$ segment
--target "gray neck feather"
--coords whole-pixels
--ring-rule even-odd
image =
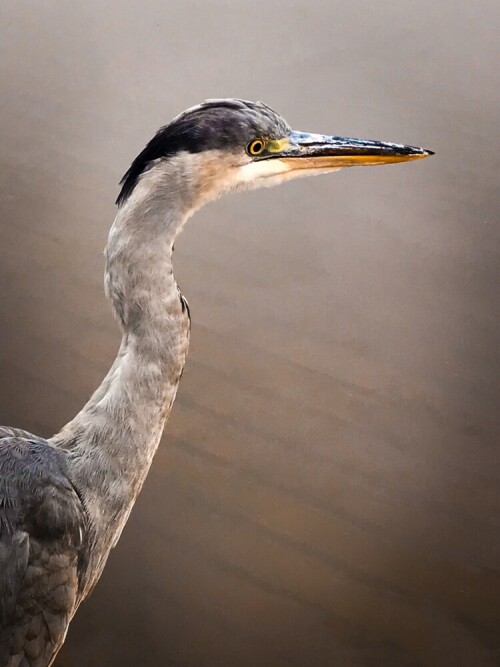
[[[172,267],[172,249],[174,241],[187,218],[204,200],[194,183],[185,177],[185,160],[178,163],[160,163],[145,174],[126,203],[119,210],[110,232],[106,252],[105,287],[122,328],[123,336],[117,357],[103,382],[77,416],[52,438],[51,442],[67,451],[73,481],[84,499],[94,530],[94,540],[101,545],[100,558],[103,566],[109,549],[118,538],[148,471],[174,400],[188,349],[189,337],[189,318],[174,279]]]

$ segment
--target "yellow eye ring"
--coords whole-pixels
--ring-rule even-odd
[[[265,147],[265,142],[263,139],[257,138],[250,143],[247,148],[248,153],[253,156],[259,155],[264,151]]]

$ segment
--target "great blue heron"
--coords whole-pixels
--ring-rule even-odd
[[[185,111],[157,133],[132,164],[122,180],[117,215],[110,232],[106,252],[105,288],[124,333],[117,357],[105,379],[76,417],[49,441],[17,429],[0,427],[0,667],[45,667],[51,664],[64,640],[69,623],[80,604],[99,579],[111,548],[116,544],[149,469],[176,394],[188,349],[190,325],[189,306],[177,287],[171,266],[174,240],[187,219],[204,204],[231,190],[273,185],[298,177],[359,165],[376,165],[424,158],[432,153],[417,147],[291,131],[287,122],[266,104],[234,99],[211,100]]]

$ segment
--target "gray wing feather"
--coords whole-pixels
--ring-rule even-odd
[[[22,531],[18,531],[13,535],[6,535],[0,542],[0,627],[5,626],[13,612],[21,583],[25,574],[28,563],[29,549],[29,537],[27,533]]]
[[[81,571],[85,564],[83,536],[86,530],[85,511],[78,495],[69,478],[64,452],[53,447],[44,440],[21,430],[0,427],[0,667],[13,667],[20,664],[32,667],[47,667],[64,639],[68,624],[78,600]]]

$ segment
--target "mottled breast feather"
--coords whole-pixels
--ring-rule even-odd
[[[65,455],[42,439],[19,430],[0,427],[0,667],[13,667],[22,664],[31,667],[44,667],[50,664],[55,653],[64,640],[68,624],[77,604],[86,557],[82,547],[86,529],[85,511],[79,496],[67,475]]]

